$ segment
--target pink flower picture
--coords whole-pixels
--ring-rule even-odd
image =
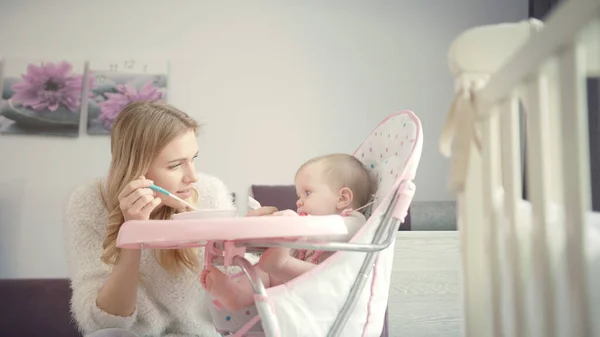
[[[107,99],[99,103],[100,109],[99,119],[103,124],[105,128],[110,130],[112,127],[112,123],[119,113],[129,104],[135,101],[141,100],[152,101],[156,101],[161,99],[163,95],[153,83],[147,81],[140,90],[136,89],[132,84],[120,84],[116,86],[116,93],[107,92],[105,95]]]
[[[42,65],[29,64],[27,68],[27,72],[22,75],[23,80],[12,85],[12,89],[14,94],[10,99],[15,103],[19,103],[24,107],[30,108],[35,111],[40,111],[45,110],[56,111],[61,104],[73,113],[79,113],[83,86],[83,74],[72,74],[72,65],[64,61],[56,64],[51,62],[40,64]]]
[[[80,125],[84,88],[94,88],[94,79],[90,76],[85,84],[85,60],[31,60],[16,58],[9,58],[4,61],[4,68],[2,81],[3,95],[0,105],[0,134],[21,134],[78,137]]]
[[[89,67],[90,73],[94,78],[94,86],[89,92],[90,102],[88,110],[88,123],[87,130],[88,134],[107,135],[111,132],[113,123],[121,111],[129,104],[136,101],[166,101],[168,73],[168,62],[149,63],[133,60],[120,61],[108,60],[92,60]]]

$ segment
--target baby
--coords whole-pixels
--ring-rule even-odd
[[[374,185],[367,170],[361,162],[353,156],[345,154],[331,154],[312,159],[302,165],[298,170],[295,177],[295,186],[298,197],[297,206],[297,213],[289,210],[274,213],[273,215],[291,216],[308,215],[325,215],[338,214],[343,216],[349,233],[342,237],[329,238],[330,241],[338,241],[345,242],[349,241],[366,221],[365,217],[359,210],[367,206],[374,191]],[[308,271],[334,253],[330,252],[298,250],[291,251],[289,248],[273,247],[266,250],[260,258],[256,270],[266,288],[285,283]],[[246,277],[233,279],[210,264],[201,274],[201,282],[204,288],[218,301],[226,308],[230,310],[238,310],[254,304],[254,294],[250,284]]]

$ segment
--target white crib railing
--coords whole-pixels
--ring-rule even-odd
[[[590,303],[591,289],[588,280],[588,259],[586,254],[587,220],[591,205],[587,94],[587,77],[600,76],[600,0],[565,0],[543,24],[537,20],[473,28],[456,39],[450,51],[450,67],[456,78],[456,95],[440,142],[441,152],[451,158],[450,188],[456,193],[458,206],[457,218],[463,255],[464,335],[471,337],[498,336],[523,337],[538,336],[551,337],[558,336],[583,337],[600,336],[600,330],[593,325],[600,317],[593,317],[592,306],[600,303]],[[522,133],[525,133],[528,201],[523,200]],[[519,117],[522,108],[526,123]]]

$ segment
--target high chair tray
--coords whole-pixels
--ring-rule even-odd
[[[347,228],[342,217],[338,215],[297,217],[277,216],[245,217],[178,220],[133,220],[123,223],[117,238],[117,247],[134,249],[145,248],[152,248],[171,249],[203,246],[207,240],[214,241],[302,237],[314,237],[347,234]]]

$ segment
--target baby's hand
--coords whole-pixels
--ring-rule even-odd
[[[295,211],[288,209],[286,210],[280,211],[272,213],[271,215],[276,216],[300,216]]]
[[[263,206],[259,208],[254,210],[250,210],[247,212],[247,216],[262,216],[271,215],[279,210],[275,207],[269,206]]]

